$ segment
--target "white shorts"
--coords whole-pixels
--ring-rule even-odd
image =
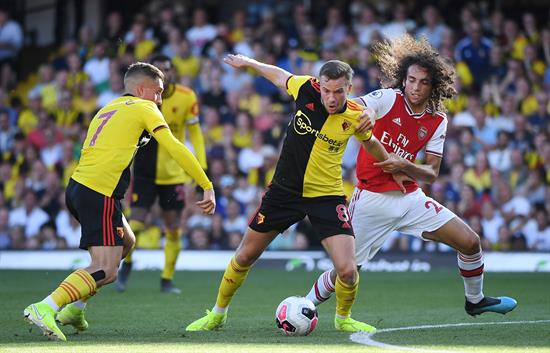
[[[439,229],[457,215],[433,199],[426,196],[420,188],[410,194],[404,194],[399,191],[393,191],[382,193],[377,193],[355,188],[349,207],[353,227],[356,240],[356,259],[358,266],[373,258],[393,231],[397,231],[427,240],[421,237],[424,232],[430,232]]]

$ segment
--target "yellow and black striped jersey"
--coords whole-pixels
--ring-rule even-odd
[[[321,101],[319,80],[310,76],[291,76],[287,82],[287,92],[294,97],[296,104],[295,114],[287,128],[287,132],[273,179],[273,183],[291,192],[297,193],[304,197],[314,197],[334,195],[340,196],[344,194],[342,176],[342,157],[349,138],[354,135],[361,141],[370,139],[372,133],[361,134],[355,131],[363,109],[351,100],[347,100],[346,105],[342,112],[335,114],[328,114]]]
[[[113,100],[100,110],[91,121],[83,147],[79,163],[72,176],[74,180],[104,195],[111,197],[122,198],[130,182],[130,171],[129,167],[138,148],[140,137],[145,131],[153,135],[157,130],[167,126],[166,122],[155,103],[134,96],[126,95]]]
[[[179,140],[184,142],[186,138],[186,132],[189,131],[189,138],[192,144],[197,158],[203,170],[207,167],[204,141],[200,127],[198,116],[199,112],[197,98],[194,92],[190,89],[177,83],[168,88],[174,91],[169,93],[168,97],[163,97],[163,101],[160,109],[174,136]],[[157,141],[153,139],[146,145],[139,149],[134,161],[134,176],[154,180],[155,184],[165,185],[186,183],[191,181],[191,177],[185,173],[175,160],[171,157],[166,149],[158,145]]]

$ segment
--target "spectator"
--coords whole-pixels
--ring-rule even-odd
[[[10,14],[5,8],[0,8],[0,70],[1,76],[0,81],[2,89],[6,89],[13,83],[16,78],[14,74],[18,55],[23,43],[23,33],[19,23],[10,19]]]
[[[190,234],[190,238],[189,249],[196,250],[206,250],[210,248],[210,241],[208,232],[204,228],[196,227],[191,230]]]
[[[490,166],[492,170],[496,170],[503,173],[509,173],[511,166],[511,160],[512,150],[509,143],[509,137],[508,133],[504,131],[500,131],[498,134],[496,147],[489,152],[487,158]]]
[[[100,32],[99,38],[103,38],[105,40],[109,43],[108,48],[117,48],[121,40],[124,36],[123,22],[121,14],[118,12],[112,12],[107,15],[104,28]],[[109,54],[115,54],[114,51]]]
[[[81,228],[80,224],[69,213],[64,206],[56,216],[55,221],[57,232],[61,238],[65,239],[66,243],[69,248],[78,248],[80,244]],[[64,197],[62,196],[59,198],[64,199]]]
[[[27,190],[24,194],[24,204],[20,207],[16,208],[9,213],[9,227],[17,227],[19,226],[24,228],[24,234],[27,239],[29,239],[38,235],[41,226],[49,220],[49,218],[46,212],[37,206],[37,199],[35,194],[31,190]]]
[[[382,27],[378,21],[376,11],[372,6],[368,5],[364,5],[362,8],[359,21],[354,26],[354,30],[361,46],[362,47],[366,47],[372,43],[372,39],[376,33],[381,31]]]
[[[0,153],[5,154],[3,153],[8,153],[12,150],[14,143],[15,136],[17,132],[16,128],[10,124],[9,115],[7,110],[0,110]]]
[[[418,37],[425,36],[430,44],[437,49],[441,48],[443,40],[443,35],[448,29],[446,25],[442,21],[438,9],[434,6],[426,6],[422,12],[422,17],[425,24],[423,27],[419,28],[416,34]]]
[[[548,219],[548,213],[544,208],[540,207],[535,210],[535,217],[527,222],[523,229],[523,233],[524,233],[527,241],[527,245],[530,250],[541,251],[550,251],[550,225]]]
[[[239,152],[238,163],[240,171],[246,174],[248,174],[251,170],[260,168],[263,164],[264,160],[263,152],[264,144],[263,138],[260,132],[254,132],[252,139],[252,146],[244,148]]]
[[[494,204],[490,201],[488,201],[483,203],[481,212],[482,216],[481,221],[481,226],[483,230],[484,237],[488,240],[490,244],[497,244],[499,240],[499,230],[502,225],[505,225],[504,219],[500,215],[499,211],[495,209]]]
[[[407,33],[411,33],[415,30],[416,26],[415,22],[411,19],[407,17],[407,10],[404,4],[400,3],[394,4],[393,13],[393,20],[390,22],[384,25],[381,31],[382,36],[387,39],[393,39],[403,35]]]
[[[327,23],[321,35],[322,39],[323,45],[328,48],[334,48],[340,46],[343,42],[345,38],[347,31],[346,27],[342,21],[342,16],[340,10],[336,7],[330,7],[327,12]]]
[[[88,60],[84,66],[84,72],[86,72],[96,87],[100,88],[102,92],[101,87],[105,86],[108,81],[110,73],[109,69],[110,59],[106,55],[106,46],[105,42],[100,41],[95,44],[93,51],[93,56]]]
[[[519,195],[514,195],[510,186],[507,182],[502,181],[498,186],[498,194],[497,203],[500,207],[501,212],[507,224],[508,224],[513,220],[519,217],[522,221],[526,219],[530,213],[531,207],[528,200],[524,197]]]
[[[9,210],[6,207],[0,208],[0,250],[8,249],[12,247],[12,241],[10,236],[9,215]]]
[[[120,74],[116,73],[118,74],[110,75],[109,80],[109,88],[98,96],[96,105],[101,107],[104,106],[112,100],[119,97],[124,93],[123,78]]]
[[[186,33],[186,37],[189,41],[191,45],[193,55],[199,56],[201,54],[202,50],[206,43],[213,39],[217,36],[217,31],[216,27],[208,22],[207,14],[205,10],[201,8],[197,8],[193,13],[193,25]]]
[[[482,82],[489,76],[489,57],[490,49],[492,45],[490,40],[483,36],[481,24],[477,21],[473,21],[468,24],[467,36],[457,43],[455,53],[455,59],[458,63],[462,61],[467,64],[473,75],[475,82],[479,88]]]

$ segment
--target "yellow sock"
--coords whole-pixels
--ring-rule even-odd
[[[141,222],[136,220],[130,220],[129,223],[130,227],[134,233],[136,237],[136,239],[143,230],[145,225]],[[128,254],[124,259],[124,263],[131,263],[132,261],[132,255],[135,249],[135,246],[134,248],[130,250]]]
[[[181,233],[179,229],[172,229],[166,231],[166,239],[164,251],[165,253],[165,263],[163,271],[161,277],[162,279],[171,280],[173,279],[176,264],[179,253],[181,249]]]
[[[61,283],[57,289],[52,292],[51,297],[54,302],[60,307],[67,304],[74,302],[82,298],[89,297],[91,293],[95,294],[97,286],[93,277],[87,272],[81,269],[72,273]]]
[[[359,282],[359,275],[360,274],[356,273],[356,281],[354,285],[349,285],[341,281],[339,277],[337,276],[335,287],[336,297],[336,314],[342,318],[346,318],[350,316],[351,312],[351,308],[355,300],[358,288]]]
[[[93,292],[84,297],[80,298],[81,303],[82,302],[85,303],[94,296],[100,291],[102,287],[101,287],[99,288],[98,288]]]
[[[216,306],[220,308],[226,308],[229,304],[231,300],[238,288],[239,288],[246,278],[251,266],[246,267],[239,265],[233,256],[225,271],[219,288],[216,302]]]

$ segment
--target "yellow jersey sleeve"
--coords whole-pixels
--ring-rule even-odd
[[[300,75],[293,75],[288,78],[286,85],[287,91],[295,100],[296,100],[298,96],[300,88],[311,79],[313,79],[313,77],[312,76]]]
[[[352,112],[355,116],[356,124],[359,123],[361,115],[365,111],[363,110],[368,109],[356,103],[352,100],[348,99],[347,102],[347,106],[348,110]],[[364,133],[361,133],[357,131],[354,132],[354,136],[360,141],[369,141],[372,136],[372,130],[370,130]]]
[[[168,125],[162,114],[156,105],[152,102],[146,104],[145,102],[142,116],[145,127],[145,130],[154,135],[159,128],[168,127]]]
[[[367,141],[371,139],[372,135],[372,130],[370,130],[365,133],[360,133],[356,131],[354,135],[359,141]]]
[[[157,130],[154,136],[157,142],[169,152],[169,153],[185,172],[189,174],[203,190],[212,189],[213,187],[211,183],[198,161],[188,148],[175,138],[168,127],[157,129]]]

